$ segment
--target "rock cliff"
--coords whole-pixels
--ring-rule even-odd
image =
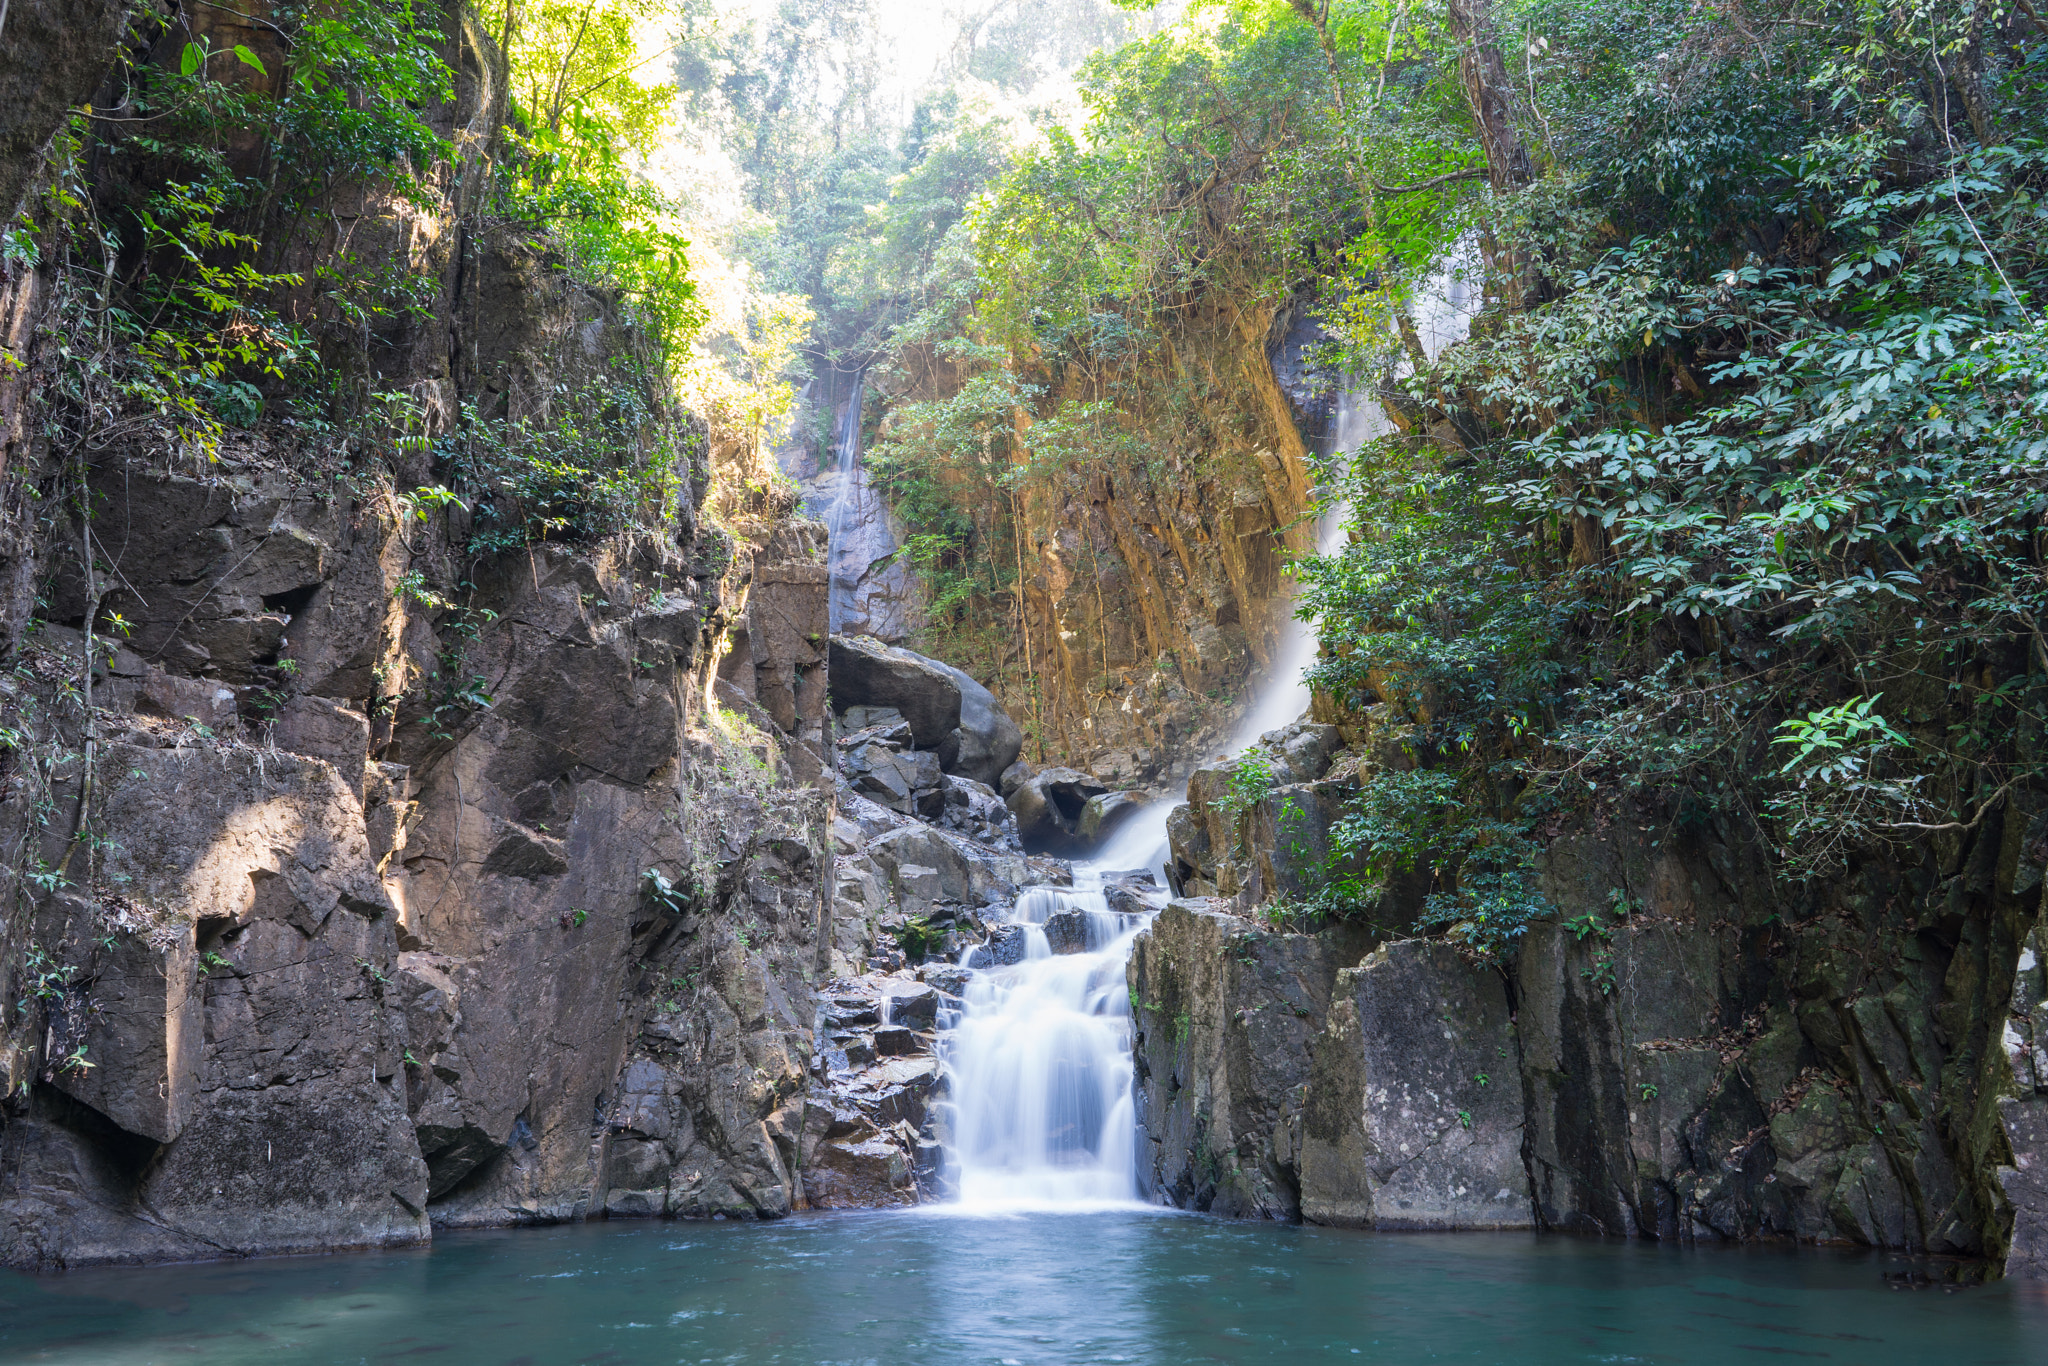
[[[805,1203],[801,1163],[816,995],[830,924],[821,529],[780,512],[738,541],[698,515],[713,482],[702,425],[676,410],[636,359],[645,348],[614,297],[577,281],[515,225],[466,215],[454,172],[426,205],[370,186],[343,187],[334,236],[291,239],[310,266],[404,272],[435,299],[329,358],[412,400],[422,431],[395,444],[278,412],[227,425],[212,460],[167,453],[147,420],[78,446],[58,420],[66,351],[56,269],[10,267],[9,498],[52,500],[11,526],[4,776],[6,1029],[0,1062],[0,1259],[26,1267],[424,1242],[434,1227],[553,1221],[610,1213],[775,1216]],[[647,414],[605,457],[633,469],[666,452],[680,485],[659,533],[547,535],[505,550],[488,523],[531,511],[531,490],[423,499],[462,471],[458,414],[489,408],[528,433],[624,405]],[[107,77],[120,18],[15,8],[9,42],[50,47],[41,90],[4,110],[9,148],[47,147],[66,110]],[[429,117],[446,138],[503,123],[503,69],[489,42],[449,9],[442,37],[454,91]],[[744,699],[713,697],[719,659],[740,650],[749,669]],[[202,7],[192,24],[240,22]]]
[[[874,631],[973,670],[1030,732],[1024,755],[1034,763],[1070,763],[1117,787],[1177,788],[1243,712],[1253,681],[1270,665],[1287,617],[1286,556],[1314,549],[1313,464],[1335,399],[1329,377],[1303,363],[1303,348],[1321,337],[1305,310],[1245,303],[1187,309],[1157,357],[1093,367],[1052,362],[1032,371],[1043,392],[1009,437],[1019,461],[1036,447],[1035,427],[1064,409],[1107,404],[1117,415],[1083,441],[1075,469],[1052,482],[1028,481],[1002,506],[982,509],[981,522],[1012,522],[1017,533],[978,544],[1022,585],[964,620],[906,611],[902,557],[880,556],[869,587],[853,591],[853,616],[891,623]],[[955,393],[964,376],[955,363],[919,344],[904,349],[867,375],[870,421],[885,440],[903,406]],[[829,457],[792,447],[784,462],[794,474],[830,467]],[[870,492],[857,515],[879,527]]]

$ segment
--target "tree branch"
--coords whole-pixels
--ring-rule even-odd
[[[1450,183],[1489,178],[1489,167],[1481,166],[1456,171],[1409,185],[1389,186],[1374,179],[1372,183],[1376,190],[1384,194],[1395,195],[1417,192],[1436,188]]]
[[[1890,822],[1890,828],[1894,829],[1933,832],[1953,830],[1967,832],[1976,828],[1984,818],[2020,780],[2016,778],[2007,782],[1984,799],[1973,818],[1967,822],[1950,822],[1935,824],[1926,824],[1908,821]]]

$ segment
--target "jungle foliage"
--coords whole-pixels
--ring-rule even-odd
[[[1670,0],[1218,0],[1087,60],[1078,76],[1081,116],[1018,121],[966,102],[927,105],[887,193],[868,197],[866,241],[819,254],[808,286],[863,305],[859,335],[908,381],[871,462],[896,494],[936,601],[961,627],[1005,619],[1020,500],[1107,469],[1171,478],[1170,451],[1203,444],[1161,360],[1189,330],[1311,292],[1334,343],[1324,361],[1379,397],[1397,430],[1331,462],[1328,496],[1350,508],[1350,546],[1298,569],[1326,648],[1317,684],[1353,710],[1383,704],[1415,727],[1416,773],[1379,775],[1338,833],[1344,866],[1428,872],[1427,918],[1484,958],[1500,958],[1543,906],[1530,858],[1570,812],[1632,822],[1658,839],[1727,815],[1763,832],[1789,880],[1823,878],[1881,843],[1964,829],[2037,772],[2048,660],[2042,626],[2044,460],[2043,208],[2048,26],[2025,4],[1802,0],[1697,5]],[[1483,304],[1464,343],[1435,354],[1413,322],[1454,273]],[[1332,881],[1323,909],[1368,913],[1378,879]]]
[[[680,477],[673,416],[659,403],[702,317],[673,208],[629,159],[651,147],[674,92],[621,81],[644,8],[631,0],[598,0],[579,8],[506,6],[496,31],[463,20],[461,10],[390,0],[343,0],[338,5],[273,7],[255,26],[257,48],[220,39],[205,16],[174,8],[143,15],[103,105],[80,108],[55,149],[54,183],[41,205],[6,234],[9,260],[53,265],[61,336],[51,438],[81,462],[116,444],[152,450],[167,467],[207,468],[233,430],[263,426],[285,441],[305,469],[388,483],[404,451],[451,443],[501,458],[436,470],[486,511],[507,510],[514,540],[592,536],[661,523],[673,510]],[[565,395],[566,420],[507,438],[506,415],[464,410],[457,435],[431,429],[427,410],[396,368],[417,326],[451,305],[444,263],[365,224],[439,215],[452,205],[460,252],[504,242],[551,260],[616,306],[640,342],[600,393]],[[458,67],[485,93],[509,85],[513,98],[455,127]],[[579,489],[569,516],[562,499],[521,507],[548,480]],[[371,210],[352,230],[333,211],[343,201]],[[654,393],[627,407],[619,394]]]
[[[1303,571],[1329,649],[1318,682],[1358,706],[1382,700],[1422,721],[1422,745],[1456,789],[1395,777],[1365,807],[1407,796],[1402,820],[1356,824],[1353,843],[1384,864],[1435,869],[1430,917],[1492,957],[1505,952],[1540,900],[1501,912],[1496,865],[1526,863],[1511,847],[1567,809],[1598,809],[1662,833],[1735,812],[1768,832],[1781,872],[1795,879],[1828,876],[1874,844],[1969,828],[2014,786],[2037,778],[2048,657],[2040,630],[2048,372],[2042,368],[2044,32],[2028,14],[1979,6],[1778,5],[1756,8],[1541,3],[1501,8],[1518,123],[1539,175],[1525,188],[1468,191],[1487,301],[1469,342],[1413,366],[1383,331],[1350,327],[1355,364],[1384,377],[1411,426],[1350,460],[1354,544]],[[1509,831],[1478,828],[1503,809],[1519,817]]]

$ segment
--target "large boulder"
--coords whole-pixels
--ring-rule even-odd
[[[1501,973],[1469,965],[1452,945],[1441,941],[1409,940],[1382,947],[1336,976],[1325,1034],[1313,1043],[1299,1163],[1301,1215],[1311,1223],[1380,1229],[1503,1229],[1532,1227],[1536,1222],[1523,1150],[1525,1113],[1514,1019]]]
[[[835,705],[864,725],[886,709],[893,709],[907,723],[916,749],[934,751],[944,771],[993,787],[1021,753],[1023,733],[987,689],[969,675],[952,666],[864,636],[834,636],[830,648],[831,691]]]
[[[1149,1144],[1142,1146],[1151,1185],[1165,1203],[1230,1217],[1296,1220],[1301,1215],[1298,1169],[1305,1091],[1312,1078],[1311,1057],[1339,970],[1363,957],[1369,942],[1362,927],[1336,924],[1320,935],[1279,933],[1257,921],[1231,914],[1221,899],[1182,899],[1171,902],[1135,940],[1126,970],[1133,1008],[1133,1052]]]
[[[952,670],[926,658],[867,636],[832,636],[829,651],[830,691],[836,708],[894,708],[909,726],[914,744],[918,749],[936,749],[961,726],[962,696]]]
[[[957,729],[938,744],[938,755],[945,771],[987,785],[998,784],[1006,770],[1019,759],[1024,733],[985,687],[957,668],[931,660],[952,677],[961,697],[960,721]]]

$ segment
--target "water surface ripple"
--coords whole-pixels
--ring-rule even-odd
[[[1374,1235],[1138,1211],[986,1217],[934,1210],[798,1216],[772,1225],[623,1223],[445,1235],[428,1251],[75,1272],[47,1277],[0,1276],[0,1361],[77,1363],[442,1363],[448,1366],[590,1363],[794,1363],[872,1366],[1337,1362],[1418,1363],[1726,1363],[1774,1359],[1924,1366],[1926,1362],[2037,1363],[2048,1357],[2048,1302],[2024,1285],[1894,1291],[1883,1276],[1908,1262],[1812,1249],[1673,1248],[1535,1235]]]

